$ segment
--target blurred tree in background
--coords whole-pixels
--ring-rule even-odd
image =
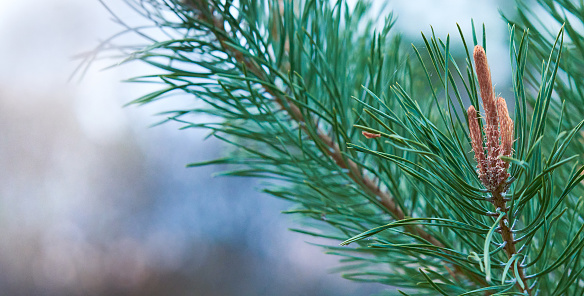
[[[350,280],[382,283],[398,288],[403,295],[584,295],[584,261],[580,256],[584,246],[582,197],[582,118],[582,53],[584,6],[566,1],[539,1],[538,5],[557,26],[552,30],[530,6],[518,1],[518,16],[509,22],[512,98],[500,98],[490,79],[486,28],[471,26],[472,35],[464,35],[461,26],[455,37],[439,38],[433,30],[422,34],[423,47],[407,47],[393,27],[396,19],[376,2],[358,1],[353,6],[344,1],[295,1],[135,0],[127,3],[151,22],[151,26],[133,27],[111,13],[126,30],[106,41],[95,52],[96,56],[111,51],[123,53],[122,64],[137,60],[157,68],[159,72],[130,79],[131,83],[160,83],[160,89],[130,102],[141,106],[179,93],[188,94],[193,106],[161,112],[162,122],[178,122],[186,129],[207,129],[211,136],[237,147],[228,157],[187,165],[229,164],[228,176],[260,177],[268,181],[262,191],[295,204],[285,213],[302,217],[300,226],[292,231],[330,240],[322,249],[341,258],[337,271]],[[466,58],[457,61],[452,54],[454,40],[460,40]],[[128,34],[142,38],[142,44],[119,44]]]

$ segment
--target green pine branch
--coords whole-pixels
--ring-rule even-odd
[[[306,217],[297,232],[333,240],[331,246],[322,246],[327,252],[341,257],[342,266],[335,270],[352,280],[383,283],[405,289],[403,295],[537,295],[584,295],[581,254],[584,243],[584,218],[581,206],[583,168],[578,160],[583,150],[580,79],[579,32],[551,1],[540,1],[549,14],[567,25],[558,33],[532,34],[518,28],[532,28],[527,6],[521,6],[519,21],[510,26],[510,56],[515,104],[513,153],[489,160],[509,167],[509,178],[495,188],[477,170],[470,143],[471,134],[465,99],[478,109],[483,99],[471,52],[479,37],[473,25],[472,42],[459,31],[460,39],[423,34],[424,50],[403,46],[391,13],[380,27],[369,2],[359,1],[353,8],[343,1],[304,1],[134,0],[127,3],[151,22],[152,26],[135,28],[114,17],[126,30],[103,43],[88,60],[112,51],[124,53],[124,63],[139,61],[158,69],[158,73],[129,79],[133,82],[161,84],[161,89],[134,100],[130,104],[147,104],[176,93],[187,93],[206,106],[163,112],[166,121],[178,122],[185,128],[201,128],[237,148],[229,157],[189,165],[229,164],[232,170],[223,175],[260,177],[274,182],[263,190],[276,197],[292,201],[296,206],[285,213]],[[144,45],[113,45],[127,34],[143,37]],[[450,50],[459,39],[466,52],[466,61],[459,63]],[[568,1],[556,1],[567,11],[582,11]],[[214,122],[199,122],[197,115],[212,114]],[[486,30],[483,25],[481,46],[486,48]],[[481,143],[484,124],[478,120]]]

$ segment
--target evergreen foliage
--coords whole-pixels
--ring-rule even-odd
[[[534,23],[530,7],[519,2],[519,20],[510,24],[510,56],[515,106],[513,154],[500,157],[509,168],[505,186],[496,190],[484,185],[476,171],[467,114],[468,102],[480,110],[481,95],[473,60],[473,48],[478,45],[487,48],[485,30],[465,36],[439,38],[432,33],[423,36],[424,49],[407,47],[393,28],[394,17],[374,14],[370,2],[360,1],[352,8],[345,1],[219,0],[127,0],[128,4],[152,22],[152,27],[130,28],[99,46],[96,55],[115,49],[127,55],[123,62],[140,61],[158,68],[160,73],[132,78],[132,82],[161,83],[161,89],[130,102],[143,105],[179,92],[206,103],[204,107],[163,112],[166,121],[180,122],[186,128],[205,128],[211,135],[238,148],[230,157],[188,165],[230,164],[232,169],[223,175],[257,177],[273,181],[263,191],[296,205],[286,213],[305,217],[303,226],[295,231],[332,240],[330,245],[322,246],[327,253],[341,256],[342,266],[337,269],[345,278],[358,281],[378,282],[397,287],[403,295],[584,295],[584,260],[580,259],[584,245],[584,221],[581,154],[582,147],[584,59],[582,23],[584,8],[567,1],[539,1],[549,15],[565,26],[558,32],[544,32],[544,27]],[[127,33],[143,37],[144,44],[126,46],[112,45]],[[451,54],[453,39],[461,40],[467,59],[459,64]],[[213,114],[214,122],[196,123],[199,114]],[[153,28],[165,34],[151,34]]]

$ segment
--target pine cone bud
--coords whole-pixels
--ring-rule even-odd
[[[507,105],[505,99],[500,96],[497,100],[497,107],[500,124],[501,143],[500,146],[500,154],[506,156],[511,156],[512,154],[513,135],[514,129],[514,124],[512,120],[509,115]]]
[[[477,112],[475,108],[471,105],[467,111],[469,124],[469,128],[471,140],[471,144],[474,152],[477,163],[477,172],[481,181],[485,185],[487,185],[486,164],[486,160],[484,152],[483,142],[479,124],[477,116]]]
[[[487,165],[489,168],[494,167],[497,165],[499,153],[499,127],[496,104],[492,84],[490,70],[487,60],[486,54],[483,48],[479,45],[475,46],[473,55],[475,62],[475,66],[481,94],[481,98],[483,102],[483,106],[485,111],[485,129],[487,153]]]

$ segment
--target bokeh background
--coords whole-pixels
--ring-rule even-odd
[[[337,258],[308,243],[327,243],[286,230],[298,226],[294,217],[280,214],[289,204],[258,192],[262,182],[255,180],[211,176],[225,167],[185,168],[185,164],[220,157],[229,153],[230,148],[196,130],[178,131],[179,126],[172,124],[149,127],[161,119],[152,115],[180,103],[180,97],[145,107],[122,107],[126,103],[156,87],[127,84],[119,81],[149,71],[144,65],[132,64],[101,71],[118,60],[99,60],[83,76],[79,74],[69,79],[80,62],[74,56],[94,48],[102,40],[121,30],[98,0],[0,0],[0,295],[366,295],[384,292],[388,288],[381,285],[350,282],[329,271],[337,265]],[[429,33],[431,24],[437,35],[443,37],[450,33],[458,47],[456,21],[469,33],[471,17],[479,25],[485,22],[488,26],[489,57],[498,91],[510,95],[510,74],[507,45],[507,26],[501,19],[498,9],[511,13],[514,7],[506,1],[447,1],[417,0],[413,1],[392,1],[389,5],[398,16],[397,30],[402,31],[407,42],[420,44],[419,31]],[[130,22],[144,22],[119,0],[105,1],[111,9]]]

